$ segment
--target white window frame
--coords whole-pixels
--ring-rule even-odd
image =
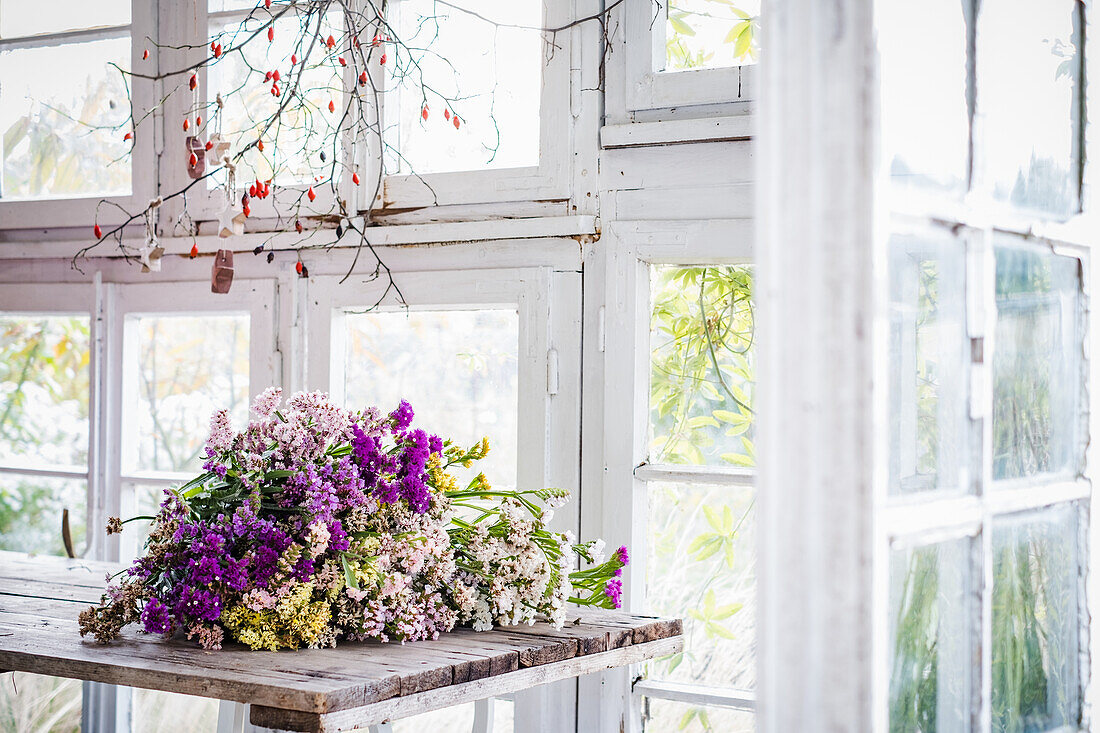
[[[107,285],[106,294],[111,320],[108,333],[108,363],[112,365],[107,374],[109,440],[104,458],[108,478],[106,499],[112,510],[108,515],[131,516],[136,514],[135,488],[139,485],[172,486],[191,478],[191,474],[151,470],[131,470],[126,465],[125,454],[134,447],[127,440],[137,399],[136,391],[127,389],[128,379],[135,374],[137,356],[134,330],[126,318],[133,315],[182,316],[199,315],[242,314],[249,315],[249,401],[276,382],[279,366],[275,349],[275,284],[273,280],[236,281],[230,294],[216,297],[209,297],[209,284],[205,281],[147,284]],[[109,539],[107,552],[111,559],[131,559],[139,548],[128,543],[132,535],[123,534]]]
[[[761,600],[760,670],[761,728],[764,732],[825,728],[888,731],[888,573],[891,546],[921,545],[961,537],[976,537],[985,558],[992,558],[991,526],[997,515],[1070,502],[1087,502],[1088,529],[1080,529],[1082,573],[1095,574],[1097,557],[1097,514],[1091,494],[1098,447],[1090,441],[1080,476],[1067,481],[1038,480],[1023,488],[993,488],[991,477],[992,324],[996,318],[992,237],[1008,235],[1081,260],[1085,318],[1091,320],[1089,301],[1100,265],[1091,252],[1097,229],[1095,214],[1087,211],[1062,224],[990,204],[979,185],[962,204],[928,199],[908,208],[894,192],[879,153],[876,34],[872,4],[851,0],[829,3],[795,0],[771,6],[768,41],[772,62],[764,67],[761,148],[765,162],[761,193],[761,329],[782,337],[761,343],[761,525]],[[946,228],[967,251],[967,318],[971,350],[969,411],[983,420],[980,491],[972,495],[889,498],[889,370],[887,246],[891,232]],[[1082,625],[1079,682],[1088,685],[1081,702],[1086,729],[1097,698],[1097,590],[1092,578],[1079,598]],[[974,722],[987,730],[991,722],[990,613],[993,573],[987,561],[977,582],[982,598],[979,643],[983,656]],[[1086,331],[1083,357],[1089,386],[1080,407],[1093,437],[1100,426],[1094,391],[1100,368],[1089,354],[1096,334]],[[1088,41],[1085,55],[1090,69],[1096,64]],[[821,28],[831,28],[830,43],[821,43]]]
[[[753,63],[738,66],[671,71],[658,71],[664,65],[665,53],[664,19],[668,4],[663,0],[643,0],[639,2],[623,2],[621,16],[622,45],[615,49],[621,57],[617,62],[613,53],[609,59],[609,68],[617,80],[608,87],[609,118],[619,122],[632,121],[635,115],[644,116],[646,112],[662,111],[667,116],[713,116],[716,105],[729,109],[737,103],[752,102],[757,96],[757,68]]]
[[[586,360],[598,358],[603,362],[602,375],[585,373],[586,384],[603,395],[596,436],[584,447],[586,485],[598,475],[603,488],[596,492],[586,489],[583,534],[604,537],[610,545],[625,544],[631,549],[631,562],[624,574],[624,595],[627,611],[646,613],[647,483],[653,481],[700,485],[754,486],[755,470],[737,467],[660,465],[648,464],[651,295],[651,267],[656,265],[713,266],[747,264],[753,260],[753,225],[751,220],[712,220],[704,222],[614,221],[599,242],[606,255],[585,287],[604,294],[596,312],[587,314],[600,325],[593,343],[586,346]],[[579,717],[583,729],[610,731],[641,731],[642,697],[648,697],[753,712],[756,696],[752,690],[638,679],[636,670],[615,670],[588,678],[581,688]],[[601,463],[598,468],[591,465],[593,451]],[[586,435],[591,434],[593,419],[586,420]]]
[[[100,371],[99,355],[95,346],[100,336],[101,324],[95,315],[96,307],[95,289],[92,285],[31,284],[0,285],[0,316],[29,316],[44,315],[51,316],[80,315],[89,317],[89,341],[90,359],[88,367],[89,390],[87,462],[85,466],[61,466],[33,463],[0,465],[0,476],[39,477],[84,480],[86,487],[85,536],[85,548],[73,547],[79,557],[92,546],[96,525],[96,476],[97,456],[94,448],[97,443],[97,428],[93,408],[96,399],[97,377]]]
[[[407,175],[386,175],[374,205],[378,214],[390,209],[527,201],[563,200],[571,198],[572,184],[570,173],[574,136],[574,115],[579,113],[579,77],[573,80],[572,69],[579,65],[574,53],[580,50],[576,38],[582,30],[577,27],[553,36],[556,47],[547,61],[546,38],[539,56],[543,59],[539,113],[539,162],[535,166]],[[570,12],[586,4],[585,0],[543,0],[543,27],[561,27],[577,17]],[[363,149],[377,158],[376,139]],[[360,209],[366,209],[371,191],[365,191]],[[380,112],[384,120],[385,95],[383,93]],[[379,163],[365,161],[361,168]],[[384,83],[379,74],[378,83]]]
[[[149,80],[128,76],[132,99],[134,122],[140,123],[134,133],[131,167],[131,195],[109,197],[99,196],[63,197],[12,201],[0,199],[0,228],[30,228],[90,226],[95,220],[105,229],[123,223],[126,218],[115,205],[98,206],[103,200],[130,210],[141,210],[156,193],[156,160],[154,144],[158,130],[151,113],[154,103],[154,84]],[[0,52],[23,48],[47,47],[61,44],[119,38],[127,35],[131,38],[129,63],[131,69],[146,71],[156,68],[157,59],[153,48],[147,61],[142,59],[145,44],[143,38],[157,38],[156,11],[153,3],[140,0],[131,0],[131,21],[129,25],[107,26],[0,39]],[[128,130],[118,131],[120,137]]]

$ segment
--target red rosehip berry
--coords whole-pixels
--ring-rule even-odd
[[[356,174],[358,173],[353,173],[353,174],[352,178],[353,184],[358,185],[360,184],[360,180],[358,175]]]
[[[102,229],[97,223],[94,227],[94,235],[96,239],[102,239]]]
[[[190,258],[193,259],[197,256],[199,252],[198,251],[197,244],[193,244],[193,245],[190,251]]]
[[[192,74],[189,81],[189,86],[190,90],[196,90],[198,83],[197,79],[197,75]]]
[[[334,103],[331,99],[328,104],[328,108],[330,112],[335,112],[335,105]]]
[[[311,202],[315,201],[316,195],[312,187],[309,187],[307,194],[308,197]]]
[[[273,42],[275,34],[274,27],[273,25],[268,27],[267,36],[269,42]]]

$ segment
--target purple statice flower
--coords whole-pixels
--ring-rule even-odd
[[[184,585],[172,610],[175,616],[208,621],[217,621],[220,617],[222,609],[222,601],[220,595],[208,589],[197,588],[189,585]]]
[[[617,578],[612,578],[607,584],[604,590],[604,594],[611,600],[613,607],[617,609],[621,607],[622,582]]]
[[[617,549],[615,554],[618,561],[624,566],[629,564],[630,559],[627,547],[625,546],[621,546]]]
[[[293,574],[297,580],[304,583],[309,581],[315,572],[314,564],[313,560],[303,553],[294,565]]]
[[[147,601],[141,614],[141,618],[144,628],[147,633],[165,634],[170,630],[171,626],[169,609],[156,597],[152,597]]]
[[[399,489],[401,496],[416,513],[423,513],[427,511],[430,503],[430,493],[425,478],[426,465],[430,455],[430,441],[425,431],[418,429],[407,434],[405,443],[399,457],[399,466],[396,476],[400,485]]]
[[[390,417],[393,422],[393,427],[395,431],[405,431],[411,424],[414,417],[414,412],[409,402],[402,400],[399,405],[394,411],[390,413]]]
[[[332,551],[339,552],[347,550],[350,546],[350,541],[341,521],[336,519],[329,527],[330,539],[329,537],[328,549]]]

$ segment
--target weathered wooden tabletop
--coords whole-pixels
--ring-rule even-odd
[[[250,704],[253,724],[295,731],[335,731],[363,727],[413,714],[508,693],[681,651],[683,645],[681,621],[578,608],[561,631],[543,623],[476,633],[466,628],[443,634],[439,640],[408,643],[342,643],[334,649],[254,653],[234,643],[219,651],[205,651],[188,641],[169,640],[128,628],[120,639],[104,647],[78,635],[76,617],[83,608],[99,600],[107,574],[121,567],[108,563],[0,552],[0,670],[22,671],[196,695]]]

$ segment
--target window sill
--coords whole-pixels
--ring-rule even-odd
[[[690,143],[751,140],[754,132],[755,121],[752,115],[731,116],[604,125],[601,129],[600,137],[602,149],[613,149]]]
[[[585,215],[550,217],[377,226],[367,229],[372,246],[385,246],[548,238],[594,238],[598,236],[596,217]],[[195,243],[203,253],[228,246],[235,251],[248,252],[261,245],[276,250],[314,249],[336,245],[335,228],[322,230],[312,235],[299,235],[293,232],[267,233],[252,233],[226,239],[211,235],[196,237],[166,237],[159,240],[167,255],[186,255]],[[87,240],[43,241],[7,242],[0,246],[0,260],[25,259],[68,259],[91,242]],[[87,254],[90,258],[100,257],[113,258],[121,257],[115,244],[109,240]],[[357,238],[347,235],[337,248],[356,248],[359,243]],[[136,233],[127,237],[127,242],[137,247],[140,235]]]

